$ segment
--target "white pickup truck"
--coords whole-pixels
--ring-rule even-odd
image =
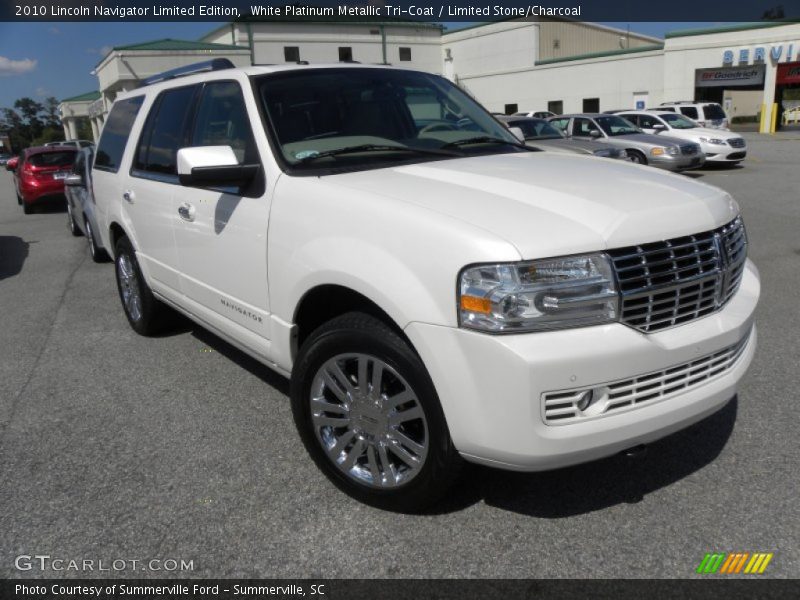
[[[92,170],[103,246],[113,250],[120,298],[131,327],[143,335],[154,333],[174,308],[291,380],[291,400],[298,431],[310,455],[335,484],[360,500],[392,510],[417,510],[442,497],[465,461],[520,471],[546,470],[607,456],[653,441],[710,415],[731,399],[756,350],[754,314],[760,288],[757,270],[747,258],[747,239],[739,208],[727,192],[691,179],[619,161],[535,151],[524,146],[488,112],[448,80],[427,73],[365,65],[287,65],[236,69],[220,60],[160,75],[116,99],[103,131]]]

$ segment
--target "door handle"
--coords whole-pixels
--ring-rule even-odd
[[[188,203],[182,203],[178,208],[178,213],[180,217],[184,220],[189,221],[194,221],[195,215],[195,207]]]
[[[129,203],[133,203],[135,196],[134,192],[130,190],[126,190],[122,195],[123,199]]]

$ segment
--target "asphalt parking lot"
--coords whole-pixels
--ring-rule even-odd
[[[800,398],[800,235],[800,132],[772,137],[747,134],[750,155],[742,168],[701,170],[688,175],[729,190],[741,204],[750,239],[750,255],[760,268],[763,288],[758,318],[760,348],[735,400],[707,420],[651,446],[646,456],[635,461],[618,457],[548,473],[519,475],[476,467],[439,510],[421,516],[395,515],[361,505],[334,489],[306,455],[292,424],[286,381],[200,328],[177,318],[173,331],[154,340],[137,336],[128,326],[119,303],[111,264],[93,264],[84,240],[68,234],[65,213],[57,209],[25,217],[16,202],[9,172],[0,176],[0,577],[83,576],[92,573],[16,570],[15,556],[39,554],[67,560],[192,560],[192,572],[121,570],[121,576],[266,577],[667,577],[691,577],[706,551],[775,553],[764,577],[797,577],[800,571],[798,402]]]

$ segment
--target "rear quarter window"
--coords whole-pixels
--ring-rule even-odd
[[[94,168],[100,170],[116,173],[119,169],[122,157],[135,119],[144,100],[144,96],[139,96],[118,101],[114,105],[104,126],[97,150]]]
[[[679,108],[679,109],[682,114],[694,120],[698,120],[699,119],[697,108],[693,107],[683,106]]]

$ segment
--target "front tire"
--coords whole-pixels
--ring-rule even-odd
[[[116,245],[115,256],[115,271],[118,290],[125,314],[132,328],[141,335],[148,336],[156,334],[162,329],[166,307],[155,298],[151,290],[145,281],[140,269],[133,246],[127,237],[121,237]]]
[[[628,153],[632,162],[635,164],[647,165],[648,163],[646,158],[644,154],[636,150],[627,150]]]
[[[330,321],[312,333],[300,350],[292,375],[291,398],[294,419],[305,447],[317,465],[334,484],[356,499],[379,508],[403,512],[416,512],[438,501],[458,477],[462,461],[452,442],[434,386],[421,360],[404,339],[380,320],[362,313],[348,313]]]
[[[33,206],[23,200],[22,202],[23,212],[25,215],[29,215],[33,213]]]

